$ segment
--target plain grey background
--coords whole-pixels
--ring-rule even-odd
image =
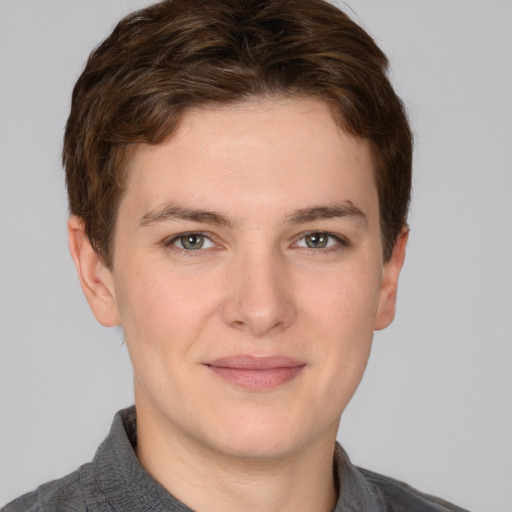
[[[340,438],[355,463],[403,480],[424,491],[441,496],[476,512],[512,511],[512,79],[512,2],[508,0],[351,0],[346,10],[366,27],[390,57],[393,82],[406,103],[416,135],[414,196],[410,221],[412,232],[399,293],[398,315],[392,327],[376,335],[373,352],[364,381],[342,419]],[[83,298],[67,248],[66,231],[67,206],[60,157],[61,141],[73,86],[91,49],[108,34],[121,15],[152,2],[141,0],[0,0],[0,439],[0,505],[50,479],[60,477],[89,460],[107,432],[114,412],[132,402],[131,369],[120,331],[97,326]]]

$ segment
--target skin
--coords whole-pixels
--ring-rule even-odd
[[[79,218],[69,220],[70,246],[83,289],[97,320],[105,326],[121,325],[133,365],[138,425],[137,454],[141,463],[157,481],[194,510],[330,511],[337,499],[332,473],[332,455],[341,414],[356,390],[368,360],[374,330],[386,327],[393,320],[398,279],[404,258],[407,230],[400,234],[389,262],[382,261],[378,200],[369,150],[365,142],[346,135],[337,127],[325,105],[317,99],[266,99],[189,112],[171,138],[159,146],[140,145],[133,154],[125,193],[120,204],[115,233],[112,272],[106,268],[91,247]],[[246,388],[219,375],[207,365],[213,360],[242,354],[255,357],[284,356],[304,364],[294,377],[274,386],[258,377]],[[196,234],[197,250],[185,249],[183,234]],[[315,243],[315,233],[324,233],[326,246]],[[191,209],[211,213],[189,215]]]

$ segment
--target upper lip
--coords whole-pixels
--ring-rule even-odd
[[[237,369],[256,370],[263,370],[279,368],[292,368],[305,366],[304,362],[295,358],[284,356],[256,356],[244,354],[219,358],[205,363],[208,366]]]

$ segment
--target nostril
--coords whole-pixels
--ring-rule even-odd
[[[224,323],[232,328],[245,330],[256,336],[261,336],[287,327],[292,322],[296,315],[296,310],[294,296],[289,286],[285,286],[284,281],[288,275],[285,268],[278,267],[279,261],[274,258],[256,258],[254,254],[239,258],[239,266],[236,270],[237,279],[233,279],[233,268],[231,268],[230,279],[222,305],[222,318]]]

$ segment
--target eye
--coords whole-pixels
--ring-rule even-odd
[[[203,234],[199,233],[188,233],[176,237],[171,240],[166,244],[169,246],[174,246],[180,249],[188,251],[194,251],[202,249],[206,249],[214,247],[214,244],[210,238]]]
[[[335,247],[341,245],[346,245],[343,240],[336,236],[328,233],[322,232],[312,232],[305,235],[297,241],[297,246],[302,247],[306,247],[312,249],[327,249]]]

